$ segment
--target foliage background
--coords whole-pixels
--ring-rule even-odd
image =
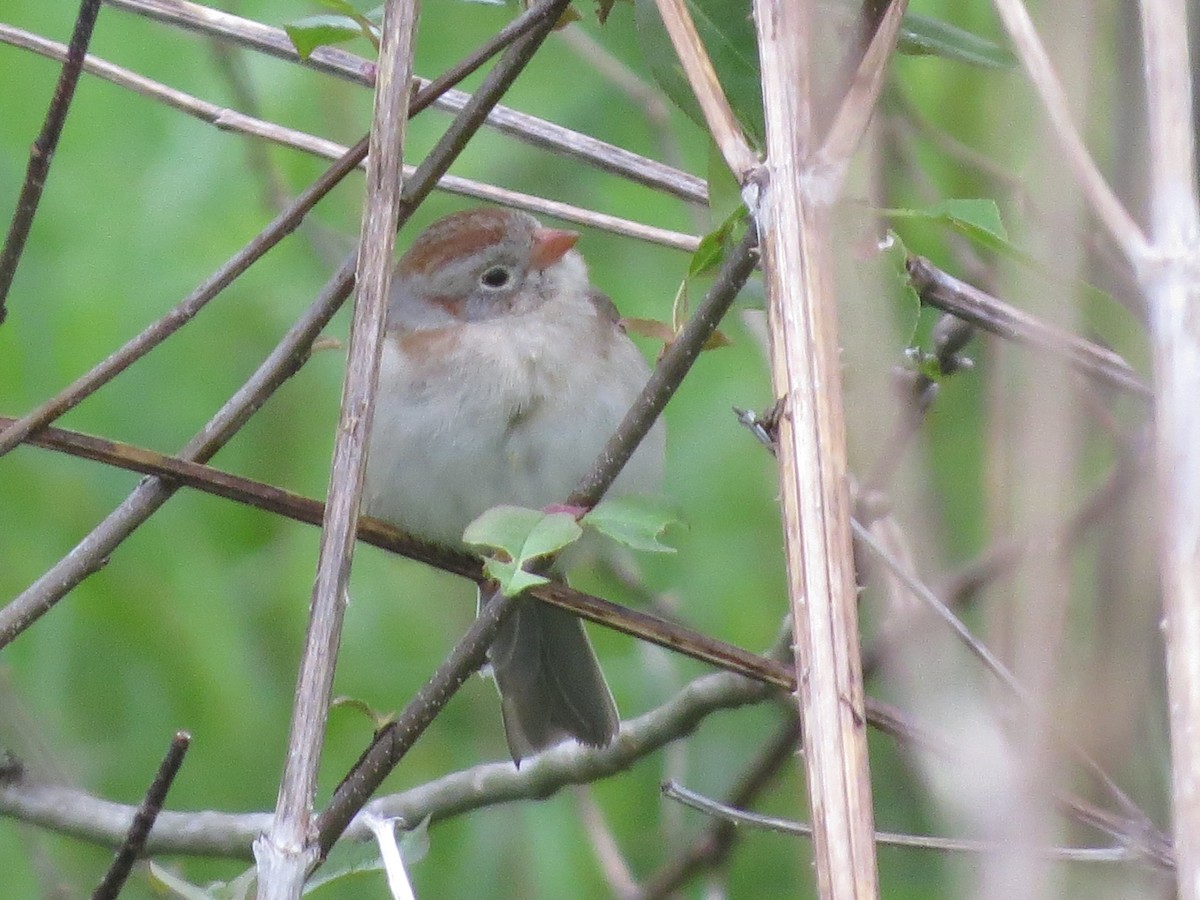
[[[121,547],[104,570],[87,580],[0,656],[0,740],[36,768],[113,800],[136,803],[175,729],[190,730],[194,743],[167,805],[173,809],[262,810],[274,806],[317,547],[316,530],[184,490]],[[0,333],[0,413],[17,416],[59,389],[183,296],[270,219],[259,178],[248,168],[245,141],[84,75]],[[668,410],[670,494],[691,526],[673,533],[678,555],[642,560],[647,584],[694,627],[754,650],[771,644],[786,605],[773,462],[733,419],[731,405],[763,409],[771,398],[762,353],[735,314],[726,324],[734,346],[705,355]],[[356,175],[315,211],[318,233],[288,238],[169,342],[62,420],[64,426],[170,452],[179,448],[255,367],[351,246],[358,224],[361,178]],[[580,798],[569,790],[542,802],[492,808],[433,827],[430,855],[412,870],[418,896],[597,897],[609,895],[577,811]],[[385,711],[400,708],[474,614],[470,586],[366,547],[359,547],[336,690]],[[719,797],[773,731],[779,710],[763,707],[714,716],[689,740],[593,788],[635,875],[644,875],[704,823],[658,799],[658,782],[668,775]],[[129,474],[23,446],[0,460],[0,599],[19,593],[119,503],[137,480]],[[315,496],[324,492],[342,372],[341,352],[319,353],[215,459],[213,465]],[[948,381],[927,424],[924,459],[935,507],[926,511],[934,567],[968,558],[985,542],[982,392],[978,370]],[[927,116],[1020,172],[1029,152],[1033,104],[1017,73],[976,70],[930,57],[897,61],[894,80]],[[705,211],[485,132],[453,168],[454,173],[685,231],[708,230]],[[647,155],[661,157],[658,136],[639,106],[608,84],[554,35],[505,103]],[[104,8],[92,53],[212,101],[237,105],[206,40]],[[352,144],[371,115],[369,93],[279,61],[243,56],[266,118]],[[505,754],[494,690],[474,678],[387,783],[393,791]],[[8,822],[0,823],[0,862],[6,897],[77,896],[89,891],[107,864],[109,852]],[[589,231],[579,243],[599,284],[627,315],[665,319],[688,260],[683,254]],[[58,66],[0,45],[0,209],[11,210]],[[592,629],[623,714],[643,713],[703,669],[695,663]],[[744,832],[730,872],[731,896],[802,896],[811,877],[807,845],[773,834]],[[415,71],[431,78],[511,18],[512,7],[426,0]],[[910,337],[930,325],[894,291],[870,299],[892,343],[863,370],[847,369],[848,404],[879,423],[893,414],[874,405]],[[878,827],[896,831],[932,829],[919,785],[886,740],[871,739]],[[929,188],[898,165],[887,169],[890,205],[987,195],[991,186],[924,143],[919,156]],[[955,865],[928,854],[882,849],[881,880],[887,898],[950,896]],[[370,722],[350,709],[332,713],[323,769],[325,797],[370,737]],[[4,21],[66,41],[75,4],[4,0]],[[589,17],[581,26],[635,71],[645,74],[630,6],[619,3],[604,29]],[[925,0],[912,7],[992,38],[1000,32],[988,4]],[[221,8],[276,25],[316,11],[298,0],[224,0]],[[688,170],[705,174],[709,146],[700,130],[675,110],[670,124]],[[765,811],[806,818],[802,782],[795,766],[762,799]],[[287,150],[268,151],[294,193],[325,165]],[[410,161],[430,147],[449,117],[431,110],[410,125]],[[424,223],[468,203],[436,193],[399,240],[404,244]],[[365,876],[317,896],[386,897],[382,878]],[[239,862],[179,861],[191,880],[233,877]],[[945,259],[939,233],[911,227],[905,237],[917,252]],[[1137,355],[1121,315],[1102,311],[1095,325]],[[1120,68],[1096,63],[1095,94],[1118,94]],[[578,584],[619,601],[631,599],[621,588],[584,572]],[[852,455],[869,463],[882,448],[852,433]],[[344,338],[349,318],[343,312],[328,333]],[[125,896],[152,896],[143,878]]]

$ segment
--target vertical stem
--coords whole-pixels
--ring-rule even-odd
[[[418,13],[418,0],[389,0],[385,13],[368,158],[367,190],[357,274],[357,290],[341,409],[331,469],[331,479],[304,652],[300,665],[286,760],[272,828],[254,846],[259,865],[259,900],[291,900],[299,897],[308,871],[319,855],[313,819],[314,796],[344,616],[346,592],[358,520],[367,442],[374,411],[374,396],[392,266],[396,224],[400,202],[403,145],[410,97],[412,47]]]
[[[852,550],[836,314],[827,205],[834,190],[812,160],[819,144],[813,135],[809,4],[785,0],[755,0],[762,74],[768,150],[760,214],[771,338],[771,366],[775,393],[785,399],[778,444],[790,598],[793,615],[799,708],[802,718],[817,881],[822,898],[872,898],[878,895]]]
[[[1138,260],[1150,310],[1157,402],[1155,415],[1160,519],[1160,573],[1163,593],[1172,760],[1174,837],[1179,898],[1200,898],[1200,407],[1195,400],[1200,378],[1200,203],[1196,194],[1194,138],[1191,129],[1192,91],[1188,53],[1186,12],[1184,0],[1142,0],[1142,15],[1147,97],[1151,252],[1146,260]]]

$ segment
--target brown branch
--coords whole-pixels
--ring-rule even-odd
[[[388,0],[384,13],[375,99],[369,142],[366,194],[356,275],[356,292],[344,385],[305,642],[299,666],[289,737],[273,825],[256,843],[259,900],[299,898],[307,873],[319,855],[312,839],[312,813],[344,617],[362,491],[393,264],[396,226],[400,213],[402,158],[409,110],[412,60],[418,16],[418,0]]]
[[[321,47],[302,61],[283,30],[182,0],[106,0],[109,6],[152,18],[173,26],[234,42],[256,51],[367,87],[373,86],[375,74],[374,63],[336,48]],[[488,126],[528,144],[580,161],[604,171],[694,203],[707,204],[707,190],[703,180],[656,161],[541,119],[498,106],[487,117]],[[457,114],[469,103],[470,95],[453,89],[437,99],[438,109]]]
[[[1001,337],[1051,353],[1064,359],[1082,374],[1142,399],[1152,399],[1152,391],[1119,354],[1050,325],[970,285],[955,279],[922,257],[911,256],[905,264],[913,286],[923,302],[954,315]]]
[[[822,64],[812,37],[816,14],[812,0],[756,0],[753,4],[762,74],[767,153],[760,179],[762,196],[756,213],[762,239],[773,394],[783,401],[777,444],[789,598],[794,630],[798,712],[804,723],[804,763],[810,818],[814,825],[814,859],[818,892],[822,898],[878,898],[874,833],[847,474],[847,462],[830,211],[840,183],[814,159],[820,140],[814,124],[815,74]]]
[[[152,476],[312,525],[321,524],[325,507],[319,501],[177,457],[168,456],[143,448],[56,428],[47,428],[30,439],[29,444]],[[630,609],[558,583],[536,586],[530,595],[597,624],[764,683],[786,688],[793,684],[789,667],[642,611]],[[378,520],[364,517],[359,520],[358,540],[481,584],[484,580],[480,559],[462,551],[421,540]],[[11,420],[0,416],[0,426]]]
[[[575,506],[592,507],[601,499],[667,404],[749,277],[758,261],[758,230],[751,224],[739,245],[728,254],[706,296],[658,362],[644,390],[601,452],[600,461],[576,487],[567,503]]]
[[[128,830],[110,867],[92,895],[92,900],[114,900],[120,893],[136,861],[144,851],[147,840],[190,745],[191,735],[181,731],[176,733],[142,801],[133,816]]]
[[[75,90],[100,7],[100,0],[81,0],[67,55],[52,97],[41,132],[32,144],[24,182],[0,256],[0,326],[4,323],[7,314],[6,301],[36,213],[49,171]]]

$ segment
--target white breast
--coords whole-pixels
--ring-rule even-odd
[[[607,353],[597,350],[597,321],[581,320],[578,309],[555,310],[548,304],[525,316],[462,324],[439,352],[419,356],[407,354],[393,335],[385,343],[364,491],[364,510],[401,528],[439,542],[457,543],[466,525],[486,509],[505,502],[536,508],[563,501],[592,464],[645,382],[650,370],[638,351],[623,334],[605,342]],[[665,435],[660,424],[647,437],[614,487],[614,492],[654,492],[660,487]]]

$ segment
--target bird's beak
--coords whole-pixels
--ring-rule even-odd
[[[542,270],[559,261],[576,243],[580,236],[577,232],[539,227],[534,230],[531,257],[531,267],[536,270]]]

